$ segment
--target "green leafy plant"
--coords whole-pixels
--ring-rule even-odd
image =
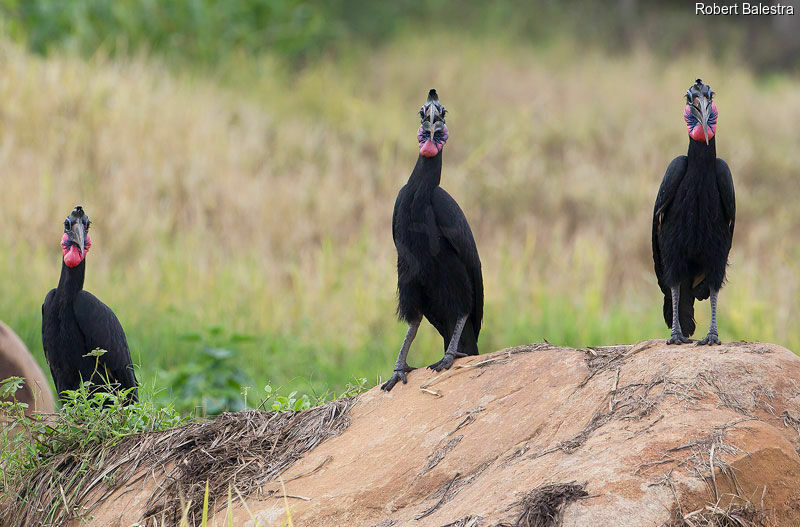
[[[297,391],[293,391],[285,396],[272,391],[273,389],[269,384],[264,387],[266,398],[260,407],[267,407],[275,411],[281,412],[292,411],[300,411],[310,408],[312,405],[310,398],[307,394],[297,397]]]
[[[77,389],[63,391],[61,408],[56,414],[24,416],[25,404],[13,400],[0,403],[7,419],[0,431],[0,464],[3,468],[3,476],[0,481],[0,517],[12,518],[23,510],[17,500],[22,499],[26,501],[42,499],[32,489],[41,483],[34,480],[44,466],[58,466],[60,470],[49,472],[48,487],[63,489],[63,496],[57,503],[41,511],[48,524],[59,524],[69,518],[82,516],[76,498],[88,481],[90,469],[100,463],[107,452],[124,438],[146,432],[166,430],[182,424],[184,420],[171,405],[157,408],[151,400],[131,402],[129,395],[132,390],[116,390],[111,386],[103,387],[86,380]],[[0,382],[0,395],[13,394],[23,383],[22,379],[11,377]],[[106,474],[103,478],[112,483],[115,474]]]
[[[0,401],[0,413],[11,416],[16,416],[20,417],[24,415],[25,408],[28,408],[28,404],[23,402],[19,402],[15,400],[15,393],[24,386],[24,381],[23,377],[13,376],[0,381],[0,399],[5,399]]]
[[[271,410],[280,412],[297,411],[301,411],[338,399],[352,397],[365,391],[367,382],[367,378],[354,377],[352,382],[348,383],[343,391],[340,393],[328,390],[320,394],[316,394],[310,395],[306,394],[298,395],[298,391],[292,391],[287,395],[282,395],[280,388],[275,389],[269,384],[264,387],[264,391],[265,397],[258,406],[258,408]]]
[[[5,466],[7,472],[22,471],[38,466],[50,457],[69,451],[85,451],[94,445],[113,446],[122,438],[143,432],[168,429],[181,424],[184,420],[170,405],[156,407],[151,400],[131,403],[128,397],[132,389],[116,391],[112,389],[101,391],[89,381],[85,381],[77,390],[64,390],[61,409],[54,416],[24,415],[25,403],[14,401],[7,401],[0,403],[6,415],[15,417],[0,432],[0,443],[9,448],[3,448],[3,460],[11,463]],[[0,382],[0,393],[6,393],[10,387],[21,385],[20,379],[11,377]]]
[[[169,371],[162,373],[160,382],[168,388],[158,394],[159,401],[173,401],[178,410],[189,414],[199,407],[202,415],[215,415],[225,411],[239,411],[246,408],[247,392],[254,383],[243,368],[236,363],[237,352],[235,348],[239,343],[249,341],[250,337],[238,334],[226,335],[223,329],[217,326],[211,326],[203,333],[191,333],[180,336],[182,340],[197,343],[199,349],[186,361]]]

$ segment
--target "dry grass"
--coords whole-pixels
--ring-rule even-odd
[[[311,372],[341,384],[353,374],[387,373],[405,330],[394,319],[395,273],[390,228],[392,204],[415,161],[416,112],[428,87],[437,87],[447,108],[451,138],[446,148],[442,185],[458,199],[473,226],[483,262],[486,287],[486,315],[481,342],[483,351],[538,340],[580,346],[609,344],[667,335],[649,253],[652,204],[667,162],[687,149],[682,113],[684,89],[700,75],[719,93],[718,152],[732,166],[738,198],[738,216],[728,284],[721,296],[721,334],[724,339],[769,340],[799,349],[800,209],[791,205],[799,190],[800,156],[795,155],[800,106],[800,80],[787,78],[758,79],[732,63],[714,63],[694,53],[667,63],[635,50],[625,57],[611,57],[562,45],[544,51],[438,36],[436,61],[429,60],[430,40],[403,40],[369,53],[321,63],[289,75],[267,58],[225,70],[220,81],[177,76],[149,62],[37,58],[0,42],[0,164],[2,175],[0,246],[9,247],[0,266],[4,278],[0,315],[38,349],[38,305],[57,279],[61,220],[76,203],[84,204],[93,222],[87,287],[117,310],[146,374],[185,359],[186,350],[176,348],[175,335],[203,324],[220,323],[247,334],[288,336],[295,347],[261,341],[246,353],[256,378],[286,379]],[[426,326],[412,355],[412,363],[432,360],[441,353],[438,335]],[[702,332],[709,306],[697,307]]]
[[[221,497],[233,489],[240,500],[260,493],[264,483],[275,480],[307,452],[313,449],[323,441],[340,433],[349,426],[349,412],[356,400],[342,399],[298,413],[252,412],[226,413],[211,421],[195,423],[163,432],[155,432],[127,438],[112,448],[98,444],[89,451],[65,452],[8,491],[8,496],[18,496],[17,500],[9,499],[0,504],[0,516],[22,527],[38,525],[60,525],[73,518],[88,518],[96,506],[119,497],[137,484],[145,485],[157,473],[163,474],[163,484],[155,487],[145,506],[144,526],[177,525],[183,515],[195,521],[208,509],[208,496]],[[230,503],[213,503],[211,510],[224,507]]]
[[[549,484],[538,487],[529,492],[520,502],[522,511],[514,524],[500,524],[496,527],[560,527],[563,522],[563,513],[566,506],[579,499],[588,497],[590,493],[586,492],[586,483],[580,484],[572,482],[565,484]]]
[[[773,527],[775,523],[770,521],[764,511],[747,500],[740,500],[737,496],[732,496],[728,505],[724,507],[713,503],[707,505],[700,509],[690,512],[671,521],[666,527]]]
[[[210,485],[212,495],[222,495],[230,486],[242,495],[248,496],[260,490],[264,483],[277,479],[284,471],[326,439],[338,435],[349,426],[349,412],[354,403],[354,399],[342,399],[300,413],[246,412],[224,414],[212,422],[184,428],[168,439],[158,439],[169,444],[161,453],[154,466],[171,467],[165,478],[166,484],[152,493],[145,514],[146,518],[170,518],[174,520],[181,514],[180,501],[175,497],[182,496],[199,505],[204,483]]]

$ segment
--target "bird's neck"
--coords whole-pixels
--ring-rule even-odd
[[[85,275],[85,259],[72,269],[62,262],[62,268],[60,278],[57,289],[57,294],[62,301],[72,300],[83,288]]]
[[[442,152],[440,151],[435,157],[426,157],[420,154],[417,162],[408,181],[408,186],[417,191],[430,192],[439,185],[441,177],[442,161]]]
[[[688,153],[688,160],[689,168],[698,169],[704,173],[715,174],[716,170],[716,154],[715,137],[712,137],[707,145],[704,141],[697,141],[690,138]]]

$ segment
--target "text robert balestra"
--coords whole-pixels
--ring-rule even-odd
[[[748,3],[746,2],[723,5],[715,3],[709,3],[697,2],[695,5],[695,15],[783,15],[794,15],[794,6],[785,4],[778,3],[773,5],[762,3]]]

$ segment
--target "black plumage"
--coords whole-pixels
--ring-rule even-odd
[[[431,90],[428,101],[421,111],[423,124],[419,130],[420,153],[415,167],[407,183],[400,191],[395,202],[392,226],[393,238],[397,251],[398,287],[399,294],[398,315],[410,325],[392,377],[381,388],[390,391],[399,379],[406,383],[405,373],[411,370],[406,361],[408,350],[423,316],[434,326],[443,338],[445,354],[442,359],[429,367],[437,371],[449,368],[456,357],[478,354],[477,340],[480,332],[483,313],[483,285],[480,260],[473,235],[464,213],[453,198],[439,186],[442,166],[442,148],[447,138],[447,130],[444,124],[444,109],[439,103],[435,91]]]
[[[85,256],[91,243],[88,234],[89,221],[81,207],[76,207],[65,222],[65,233],[62,243],[64,257],[58,286],[47,294],[42,309],[42,334],[44,351],[58,392],[77,389],[82,381],[91,380],[95,389],[109,381],[114,389],[124,389],[133,388],[128,400],[138,401],[137,383],[125,334],[117,317],[109,307],[83,288],[86,267]],[[107,351],[98,358],[86,355],[98,348]]]
[[[720,344],[716,322],[717,294],[724,282],[735,224],[735,197],[731,172],[726,162],[716,157],[716,107],[711,101],[713,94],[699,79],[687,94],[687,109],[685,113],[690,133],[688,154],[674,159],[667,169],[655,202],[652,231],[652,243],[655,272],[664,297],[663,313],[667,326],[672,328],[672,335],[668,342],[674,344],[687,342],[695,330],[694,301],[711,298],[712,319],[708,335],[699,344]],[[677,304],[677,317],[672,313]]]

